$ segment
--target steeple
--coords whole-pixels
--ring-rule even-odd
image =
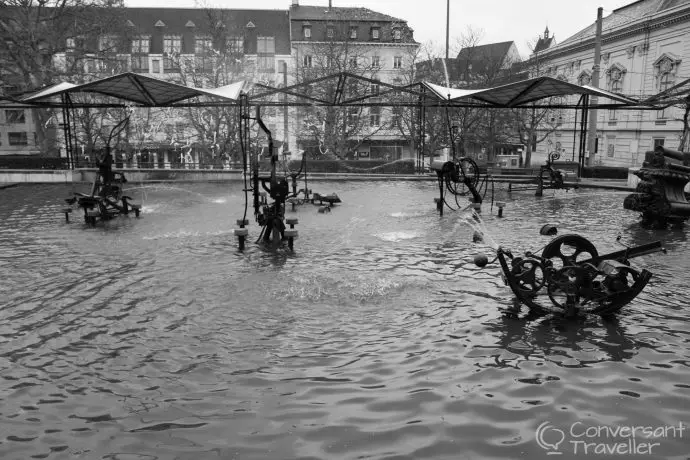
[[[549,30],[547,25],[544,32],[544,39],[548,39],[549,37]]]

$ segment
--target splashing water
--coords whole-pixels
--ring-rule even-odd
[[[482,239],[486,243],[493,249],[497,251],[500,246],[492,234],[479,214],[475,211],[471,209],[467,209],[461,214],[461,218],[458,222],[458,224],[465,224],[470,226]]]
[[[144,195],[144,199],[146,199],[146,192],[150,190],[155,191],[179,191],[198,196],[199,197],[206,201],[209,201],[215,203],[224,203],[228,200],[224,197],[216,198],[212,198],[205,195],[201,193],[190,190],[184,188],[164,185],[141,185],[141,186],[126,188],[128,189],[123,189],[123,193],[133,190],[142,190],[142,194]]]

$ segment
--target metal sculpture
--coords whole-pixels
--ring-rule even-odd
[[[479,192],[481,178],[478,166],[472,158],[466,157],[462,157],[457,161],[449,161],[443,162],[435,161],[431,163],[430,169],[437,173],[440,197],[435,199],[437,209],[442,217],[444,207],[453,208],[446,199],[446,194],[450,193],[454,198],[458,207],[461,207],[457,201],[457,196],[465,196],[469,192],[472,197],[472,203],[478,206],[482,204],[482,197]],[[466,186],[466,190],[462,189]]]
[[[690,153],[671,150],[658,145],[653,152],[646,152],[646,157],[641,169],[635,173],[640,179],[635,191],[624,199],[623,205],[625,209],[641,212],[641,225],[656,228],[664,228],[670,225],[680,226],[690,217],[690,204],[684,189],[690,180]]]
[[[242,148],[246,153],[249,149],[249,123],[253,119],[265,134],[268,141],[268,150],[270,157],[270,175],[260,175],[259,158],[258,153],[251,156],[251,188],[248,188],[246,183],[247,167],[246,161],[247,155],[244,155],[245,193],[252,190],[255,221],[262,227],[257,243],[262,242],[275,250],[287,239],[288,247],[292,250],[294,246],[294,241],[298,236],[298,231],[293,227],[298,223],[298,219],[294,218],[285,219],[285,205],[288,198],[295,196],[290,194],[289,184],[286,176],[279,176],[277,172],[278,155],[275,150],[271,132],[264,123],[260,114],[260,106],[256,110],[256,117],[249,117],[246,95],[243,95],[241,101],[241,127],[240,131]],[[248,235],[245,205],[245,217],[237,221],[239,228],[233,231],[238,238],[240,250],[244,249],[245,240]],[[297,176],[293,176],[293,186],[296,182]],[[267,198],[267,194],[271,199],[271,203]],[[291,227],[286,229],[286,224]],[[262,193],[260,187],[265,191]]]
[[[65,200],[70,206],[76,204],[78,208],[83,209],[85,222],[94,227],[98,221],[107,221],[119,215],[127,215],[132,211],[138,218],[141,211],[140,205],[131,204],[131,197],[123,195],[123,186],[127,181],[123,172],[112,171],[113,159],[111,152],[111,142],[119,136],[126,128],[129,122],[129,115],[112,129],[106,143],[104,153],[96,159],[98,171],[92,185],[90,194],[75,192],[74,196]],[[69,223],[69,216],[73,211],[72,207],[64,209],[65,218]]]
[[[566,171],[553,168],[553,163],[560,158],[560,152],[553,152],[548,155],[546,163],[540,167],[539,174],[537,178],[537,189],[534,196],[543,196],[543,189],[563,189],[568,190],[569,188],[565,183]]]
[[[555,238],[544,247],[540,255],[528,252],[521,256],[514,256],[510,250],[499,247],[494,261],[498,260],[502,270],[504,280],[520,302],[539,314],[555,313],[570,316],[586,313],[604,316],[614,315],[635,298],[645,287],[652,275],[648,270],[631,267],[630,259],[664,250],[659,241],[600,255],[592,242],[578,234],[566,234]],[[485,255],[475,257],[475,264],[482,267],[489,263]]]

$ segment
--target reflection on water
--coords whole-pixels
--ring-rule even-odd
[[[231,231],[244,209],[240,185],[133,186],[128,193],[144,205],[141,219],[121,218],[92,229],[76,221],[66,225],[60,211],[73,186],[21,186],[0,191],[0,423],[0,455],[3,459],[54,458],[122,459],[463,458],[546,458],[545,450],[535,442],[535,430],[543,421],[562,428],[577,422],[590,425],[670,425],[688,421],[690,346],[687,305],[689,264],[686,230],[651,231],[636,226],[637,216],[622,209],[623,192],[562,191],[536,200],[529,191],[501,197],[508,202],[501,220],[484,208],[479,228],[486,233],[485,244],[472,243],[473,227],[461,212],[438,216],[433,203],[436,183],[313,183],[314,190],[336,191],[344,202],[327,215],[308,204],[297,209],[299,235],[294,252],[270,252],[253,245],[240,254]],[[536,317],[515,305],[495,265],[479,271],[472,257],[495,243],[519,252],[538,249],[550,240],[537,234],[544,223],[557,224],[561,233],[577,232],[594,241],[600,252],[621,248],[619,242],[633,246],[661,238],[669,253],[635,259],[655,274],[646,289],[615,321],[590,318],[575,322],[551,317]],[[688,437],[660,440],[652,458],[687,458]],[[260,233],[252,222],[250,238]]]

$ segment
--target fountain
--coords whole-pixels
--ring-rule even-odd
[[[690,217],[690,203],[684,189],[690,180],[690,153],[671,150],[658,145],[654,151],[646,153],[645,160],[641,169],[635,173],[640,179],[635,192],[626,197],[623,204],[625,209],[641,212],[641,224],[647,227],[664,228],[669,225],[680,226]]]
[[[105,150],[102,156],[96,160],[99,169],[93,182],[90,194],[76,192],[74,197],[70,197],[65,200],[70,206],[63,210],[67,222],[69,222],[69,216],[73,210],[71,205],[75,204],[83,210],[85,223],[95,227],[97,221],[107,221],[119,215],[126,215],[133,211],[137,218],[140,214],[140,206],[129,202],[132,198],[123,194],[123,186],[127,182],[124,173],[112,171],[113,158],[111,152],[111,141],[118,138],[119,134],[125,130],[129,122],[130,116],[129,114],[112,129],[106,142]]]

